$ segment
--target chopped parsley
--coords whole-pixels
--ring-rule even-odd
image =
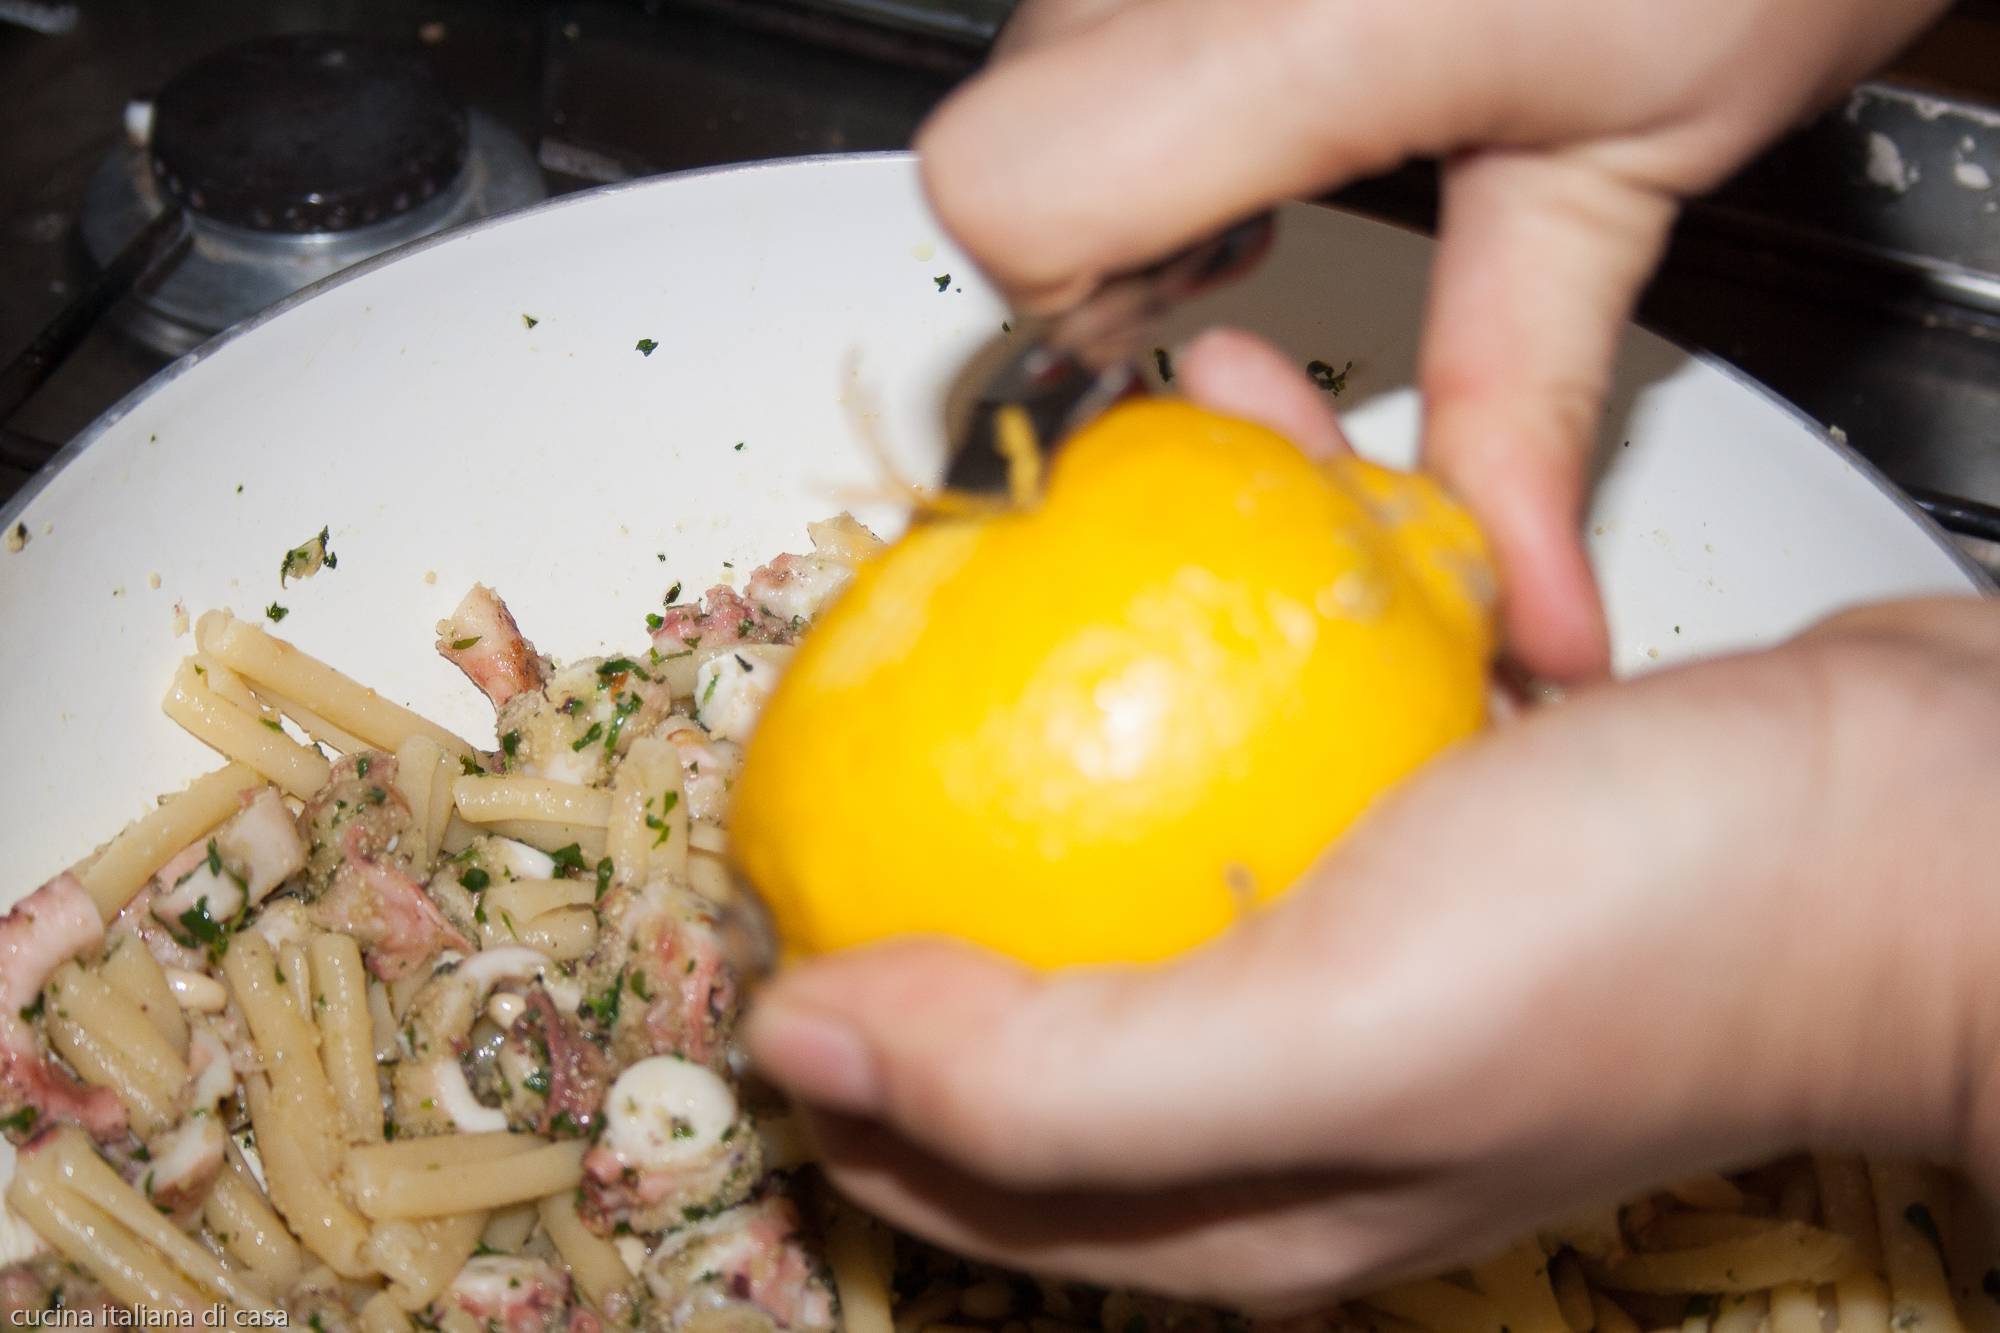
[[[578,1011],[592,1017],[605,1027],[614,1025],[619,1012],[620,999],[624,986],[626,971],[621,968],[608,989],[599,996],[585,998],[578,1006]]]
[[[32,1130],[38,1118],[37,1109],[31,1105],[23,1105],[5,1117],[0,1117],[0,1131],[12,1133],[26,1134]]]
[[[1337,371],[1326,361],[1316,359],[1307,363],[1306,371],[1316,386],[1322,390],[1338,396],[1345,390],[1349,373],[1354,365],[1350,359]]]
[[[521,316],[525,328],[531,330],[537,326],[540,321],[538,318],[524,312]]]
[[[43,1014],[45,1007],[45,996],[39,991],[32,1002],[20,1008],[19,1015],[24,1022],[33,1022]]]
[[[600,680],[608,680],[620,675],[631,674],[638,676],[642,680],[650,681],[651,677],[630,658],[621,656],[607,659],[596,668],[596,673]]]
[[[603,736],[604,729],[601,723],[593,722],[589,728],[575,741],[571,745],[572,752],[580,752]]]
[[[1004,320],[1001,327],[1003,334],[1011,334],[1013,331],[1011,326],[1011,322]]]
[[[550,1074],[546,1068],[538,1066],[530,1071],[522,1080],[524,1086],[531,1091],[546,1097],[550,1089]]]
[[[612,860],[608,856],[600,859],[595,869],[596,884],[594,900],[602,900],[609,888],[614,868]]]
[[[210,874],[215,877],[220,878],[224,872],[223,864],[216,839],[211,838],[207,841],[205,861]]]
[[[283,556],[280,569],[281,587],[291,578],[306,578],[316,574],[321,568],[336,569],[338,564],[337,555],[328,548],[329,529],[323,526],[319,533],[308,541],[290,549]]]
[[[458,878],[461,886],[472,892],[481,892],[491,884],[490,874],[482,868],[475,866],[466,869]]]
[[[745,442],[741,441],[737,441],[733,447],[733,451],[740,452],[744,450],[745,446]]]
[[[635,345],[636,349],[644,356],[649,357],[657,348],[659,344],[651,338],[640,338]]]
[[[460,759],[462,774],[466,776],[482,776],[485,771],[478,762],[468,755],[460,755]]]
[[[1162,347],[1156,347],[1152,350],[1156,367],[1163,383],[1171,383],[1175,377],[1171,359],[1167,350]]]
[[[680,595],[682,590],[682,583],[678,580],[670,586],[665,595],[664,604],[672,605]]]
[[[363,798],[363,803],[372,806],[378,806],[385,803],[387,794],[386,790],[379,786],[370,786],[366,791]]]
[[[720,678],[717,674],[712,675],[702,694],[699,704],[703,706],[709,703],[717,687]]]
[[[950,287],[951,281],[951,276],[948,272],[940,275],[936,275],[933,280],[939,293],[943,293]]]
[[[654,998],[652,993],[646,988],[642,974],[635,971],[628,976],[628,987],[637,998],[644,1002],[649,1002]]]
[[[695,1137],[696,1132],[693,1126],[682,1120],[675,1119],[672,1130],[672,1138],[677,1140]]]
[[[283,729],[280,723],[276,719],[267,717],[260,719],[261,724],[271,731],[279,734],[283,734]]]
[[[501,745],[504,755],[511,760],[517,756],[521,736],[519,730],[511,730],[501,737]]]
[[[372,757],[366,754],[356,756],[355,765],[355,772],[357,777],[366,777],[372,766]]]
[[[658,836],[652,846],[656,847],[665,844],[672,830],[666,818],[677,806],[680,793],[670,790],[662,795],[660,815],[646,814],[644,821],[646,827],[658,831]]]
[[[648,630],[656,632],[664,626],[664,618],[662,614],[649,612],[645,618]]]
[[[274,601],[268,605],[265,611],[266,617],[274,623],[282,622],[289,614],[289,608],[281,605]]]
[[[453,651],[463,651],[470,648],[480,642],[483,636],[473,635],[452,640],[450,646]]]
[[[178,920],[185,934],[185,940],[204,949],[212,963],[220,959],[228,948],[230,928],[228,923],[215,921],[208,913],[207,897],[203,896],[189,909],[179,915]]]
[[[558,874],[566,874],[572,871],[581,872],[585,867],[585,861],[578,843],[573,842],[550,854],[554,867]]]
[[[583,1131],[583,1127],[579,1125],[567,1109],[556,1112],[550,1123],[550,1133],[558,1135],[580,1135]]]

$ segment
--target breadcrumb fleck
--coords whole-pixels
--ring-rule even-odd
[[[437,581],[437,573],[433,570],[427,570],[423,576],[424,583],[428,585],[434,585]]]
[[[189,618],[184,604],[177,600],[174,605],[172,619],[172,630],[174,637],[183,637],[189,630]]]
[[[17,522],[5,532],[4,542],[6,550],[10,553],[17,553],[23,550],[29,541],[29,534],[25,524]]]
[[[149,589],[158,590],[161,586],[161,576],[156,572],[149,572],[147,579]]]

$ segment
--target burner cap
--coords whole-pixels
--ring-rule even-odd
[[[275,232],[343,231],[394,217],[434,196],[454,180],[467,158],[466,111],[443,90],[419,54],[336,35],[307,34],[264,39],[232,47],[200,60],[169,82],[156,99],[152,138],[152,171],[161,188],[202,216],[252,229]]]

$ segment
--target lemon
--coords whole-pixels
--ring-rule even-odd
[[[1285,889],[1389,785],[1484,722],[1485,675],[1492,642],[1488,560],[1474,524],[1426,481],[1352,460],[1315,463],[1268,429],[1167,399],[1122,405],[1067,442],[1054,458],[1040,502],[998,514],[926,520],[866,566],[805,639],[753,733],[731,811],[734,855],[768,903],[788,953],[805,955],[918,932],[958,936],[1039,966],[1161,959],[1198,943]]]

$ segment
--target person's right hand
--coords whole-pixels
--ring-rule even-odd
[[[917,138],[925,181],[940,218],[979,262],[1026,306],[1052,309],[1078,297],[1102,275],[1150,258],[1278,199],[1311,194],[1421,154],[1445,158],[1441,236],[1420,364],[1427,462],[1480,518],[1502,567],[1504,624],[1514,658],[1531,671],[1564,680],[1602,672],[1607,659],[1606,631],[1578,534],[1585,473],[1618,332],[1659,253],[1679,200],[1715,185],[1767,141],[1871,68],[1945,6],[1942,0],[1607,0],[1394,0],[1026,0],[1010,24],[995,64],[948,100]]]
[[[1810,1145],[1960,1163],[2000,1200],[2000,990],[1989,979],[2000,930],[1986,831],[2000,818],[2000,605],[1961,598],[1851,611],[1785,646],[1593,687],[1459,745],[1386,796],[1285,896],[1190,954],[1157,965],[1034,972],[962,944],[918,938],[788,965],[756,997],[745,1038],[762,1071],[806,1104],[830,1179],[869,1211],[958,1252],[1033,1271],[1267,1310],[1309,1309],[1399,1276],[1476,1259],[1532,1228],[1705,1169],[1738,1167]]]

